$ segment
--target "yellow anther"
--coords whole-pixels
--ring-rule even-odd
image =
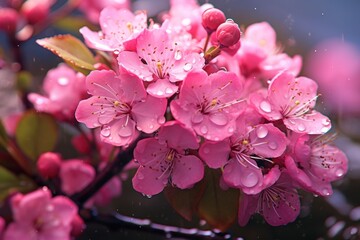
[[[243,145],[245,145],[249,144],[249,141],[246,139],[245,138],[242,142]]]
[[[166,162],[167,161],[171,162],[174,158],[175,154],[175,151],[171,151],[167,154],[166,158]]]
[[[216,106],[218,102],[219,101],[215,98],[211,100],[210,105],[212,107]]]
[[[297,99],[295,102],[296,105],[299,105],[300,103],[299,99],[298,101]]]
[[[114,103],[113,103],[115,107],[118,107],[121,103],[118,101],[114,101]]]
[[[126,25],[129,31],[132,32],[133,31],[133,27],[132,23],[128,22]]]
[[[156,66],[158,70],[158,74],[160,78],[163,78],[162,65],[162,64],[159,60],[157,63],[156,61]]]

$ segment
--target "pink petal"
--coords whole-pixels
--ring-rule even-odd
[[[329,131],[331,127],[331,123],[329,119],[329,118],[314,110],[310,111],[312,112],[306,114],[301,117],[293,117],[285,119],[283,121],[287,128],[295,132],[301,133],[316,134],[323,134]]]
[[[159,141],[153,138],[148,138],[142,140],[138,142],[134,150],[134,159],[138,161],[141,165],[146,165],[150,162],[152,162],[154,158],[158,158],[159,157],[158,161],[160,162],[161,161],[160,157],[158,153],[165,152],[169,149],[168,148],[164,141],[163,145],[159,143]],[[155,161],[154,164],[156,164]]]
[[[136,123],[138,130],[147,133],[152,133],[158,129],[165,121],[164,115],[166,110],[167,103],[166,99],[154,98],[156,97],[148,96],[145,100],[134,104],[131,111],[133,119]]]
[[[91,31],[87,26],[80,28],[79,32],[81,33],[84,38],[86,44],[91,48],[93,48],[104,51],[113,51],[117,48],[114,48],[109,40],[102,37],[101,36],[102,33]]]
[[[160,177],[162,173],[158,171],[145,166],[140,166],[132,180],[133,188],[137,191],[147,195],[154,195],[160,193],[168,183],[168,179],[166,175],[166,177]]]
[[[211,168],[219,168],[224,166],[229,158],[229,155],[231,150],[229,141],[225,140],[223,141],[215,142],[209,141],[205,141],[201,146],[199,150],[199,155],[204,162]]]
[[[259,22],[261,23],[256,23],[251,25],[246,29],[244,38],[248,41],[250,41],[256,44],[266,51],[269,54],[273,53],[276,47],[276,33],[269,23],[265,22]]]
[[[124,68],[126,70],[131,73],[135,75],[144,81],[152,81],[153,79],[153,73],[150,71],[148,66],[142,62],[137,53],[128,51],[123,51],[122,53],[121,51],[117,59],[120,67]]]
[[[9,224],[5,232],[4,231],[3,239],[6,240],[17,240],[21,239],[32,240],[38,240],[38,237],[37,230],[30,225],[25,225],[16,223],[12,223],[10,224]]]
[[[252,105],[260,114],[268,120],[273,121],[277,120],[282,119],[282,115],[277,107],[278,106],[273,106],[265,96],[265,92],[261,91],[262,92],[258,91],[251,94],[250,94],[249,98]]]
[[[240,198],[239,199],[238,221],[239,225],[242,227],[246,226],[251,216],[256,212],[259,195],[252,195],[242,194]]]
[[[106,125],[103,125],[101,130],[100,135],[101,140],[107,143],[111,144],[115,146],[126,146],[130,144],[132,142],[138,137],[139,133],[135,128],[135,123],[131,118],[130,120],[127,116],[113,121]]]
[[[311,180],[307,174],[302,170],[298,168],[295,162],[291,156],[287,156],[285,159],[285,164],[286,168],[288,171],[289,176],[297,182],[304,188],[306,189],[310,189],[312,184]]]
[[[57,220],[61,221],[63,223],[62,224],[70,226],[71,223],[73,219],[76,215],[78,211],[78,208],[76,204],[68,198],[63,196],[57,196],[51,200],[51,203],[54,208],[53,210],[55,215],[56,215]]]
[[[178,86],[168,81],[170,80],[166,79],[159,79],[154,82],[150,83],[146,89],[148,93],[154,97],[161,98],[167,98],[175,94],[178,90]]]
[[[176,121],[172,121],[164,124],[164,125],[160,130],[158,136],[159,141],[166,141],[169,148],[171,148],[179,150],[188,149],[188,148],[193,149],[198,149],[199,145],[198,141],[194,132],[190,130],[185,128],[183,125]]]
[[[172,174],[171,179],[173,184],[177,187],[181,189],[191,188],[194,184],[198,182],[203,178],[204,174],[204,165],[202,161],[198,158],[196,156],[188,155],[186,156],[182,156],[182,157],[175,160],[175,165]]]
[[[249,134],[250,142],[253,147],[253,153],[263,157],[275,158],[281,156],[284,152],[287,146],[287,139],[284,133],[270,123],[271,124],[261,124],[256,126]]]

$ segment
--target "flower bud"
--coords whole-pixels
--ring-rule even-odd
[[[21,6],[21,11],[24,16],[27,20],[29,24],[35,24],[45,20],[49,14],[50,13],[50,9],[51,5],[55,2],[52,0],[28,0]]]
[[[216,33],[216,37],[218,41],[222,47],[229,47],[235,45],[240,39],[241,33],[239,27],[235,22],[231,20],[227,20],[227,21],[223,23],[217,28]]]
[[[51,152],[48,152],[41,154],[37,162],[37,167],[39,174],[43,177],[47,179],[53,178],[57,176],[59,172],[61,163],[61,158],[59,154]]]
[[[71,236],[78,237],[79,237],[85,228],[86,225],[85,224],[82,218],[77,214],[72,220],[71,223]]]
[[[7,33],[13,33],[16,31],[17,23],[19,16],[16,10],[15,10],[11,8],[0,8],[0,31],[4,31]]]
[[[202,15],[202,24],[205,29],[208,33],[209,33],[215,32],[219,25],[225,22],[226,18],[223,12],[220,10],[216,8],[210,8],[206,10],[205,10]]]

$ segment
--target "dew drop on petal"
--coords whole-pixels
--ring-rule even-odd
[[[235,131],[234,126],[233,128],[232,126],[228,128],[228,132],[231,133],[233,133]]]
[[[326,118],[325,117],[322,121],[322,123],[324,126],[328,126],[330,124],[330,120]]]
[[[164,116],[159,116],[157,119],[158,124],[162,125],[163,124],[164,124],[166,120]]]
[[[155,93],[159,96],[165,95],[163,94],[165,93],[161,90],[159,90]]]
[[[204,118],[202,114],[200,113],[195,113],[192,117],[191,121],[196,124],[196,123],[200,123],[202,122]]]
[[[203,134],[206,134],[208,131],[207,125],[206,127],[205,125],[200,128],[200,132]]]
[[[246,175],[247,174],[242,174],[241,179],[242,184],[246,187],[253,187],[257,184],[259,180],[258,176],[255,173],[251,172],[250,173]]]
[[[304,124],[300,123],[297,127],[298,131],[302,132],[306,130],[304,129],[306,129]]]
[[[335,173],[337,177],[342,177],[344,174],[344,170],[340,168],[336,170]]]
[[[227,116],[225,114],[221,113],[213,113],[215,114],[210,114],[209,118],[210,120],[210,121],[219,126],[223,126],[227,124],[228,122]]]
[[[260,109],[267,113],[270,113],[271,111],[271,106],[269,102],[267,101],[262,101],[260,104]]]
[[[128,137],[132,135],[133,133],[131,128],[129,127],[124,127],[120,129],[118,133],[119,136],[122,137]]]
[[[328,127],[323,127],[321,130],[322,133],[324,133],[328,132],[330,128]]]
[[[268,129],[266,127],[262,126],[261,126],[257,128],[256,133],[259,139],[260,138],[265,138],[268,134]]]
[[[204,147],[203,151],[205,154],[209,154],[210,152],[210,148],[206,147]]]
[[[279,147],[278,146],[276,142],[270,142],[269,144],[268,142],[268,147],[273,150],[275,150]]]
[[[59,85],[64,86],[68,85],[69,81],[69,79],[65,77],[60,77],[57,81]]]
[[[101,129],[101,130],[100,134],[104,137],[109,137],[111,133],[111,129],[110,126],[106,125],[103,125]]]
[[[322,194],[325,196],[329,196],[330,194],[329,190],[325,188],[325,189],[322,190]]]
[[[182,52],[180,51],[176,51],[174,56],[175,60],[180,60],[182,57]]]
[[[98,120],[99,124],[103,125],[108,123],[109,122],[109,118],[107,117],[101,116],[101,114],[98,118]]]
[[[174,93],[173,89],[170,88],[166,88],[165,91],[166,94],[173,94]]]
[[[150,128],[148,129],[153,129],[154,127],[153,123],[152,125],[151,123],[148,127]]]
[[[183,68],[183,70],[187,72],[191,70],[193,66],[192,63],[186,63]]]

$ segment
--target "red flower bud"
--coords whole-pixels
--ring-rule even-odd
[[[215,32],[219,25],[225,22],[226,18],[223,12],[220,10],[216,8],[210,8],[206,10],[205,10],[202,15],[202,24],[205,29],[208,33],[209,33]]]
[[[44,21],[50,13],[50,9],[51,5],[55,2],[52,0],[28,0],[22,5],[21,12],[27,20],[29,24],[35,24],[39,22]]]
[[[43,177],[47,179],[49,178],[53,178],[57,176],[59,172],[61,163],[61,158],[59,154],[51,152],[47,152],[42,154],[41,154],[37,162],[37,167],[39,174]]]
[[[15,10],[11,8],[0,8],[0,30],[4,31],[7,33],[13,33],[16,31],[17,23],[19,16],[16,10]]]
[[[216,37],[218,41],[222,47],[229,47],[235,45],[240,39],[241,33],[239,27],[235,22],[231,20],[227,20],[227,21],[221,24],[217,29],[216,33]]]

